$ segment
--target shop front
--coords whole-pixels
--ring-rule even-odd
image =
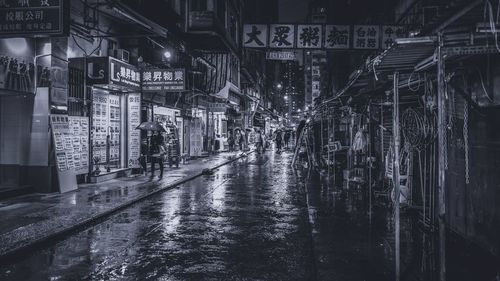
[[[214,139],[213,149],[217,152],[223,151],[227,151],[229,149],[227,140],[228,138],[228,118],[226,114],[227,108],[227,104],[222,102],[213,102],[209,104],[209,122],[214,133],[215,138]]]
[[[140,167],[139,160],[141,147],[140,142],[140,131],[135,128],[140,125],[141,116],[140,74],[134,66],[110,57],[96,57],[87,59],[88,78],[86,84],[91,85],[90,94],[92,98],[90,124],[91,165],[90,178],[93,183],[125,175],[132,169]]]

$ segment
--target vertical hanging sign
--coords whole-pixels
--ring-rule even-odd
[[[128,168],[139,168],[140,166],[139,159],[141,151],[141,139],[140,130],[136,128],[140,125],[141,97],[140,93],[130,93],[128,96],[127,108],[128,118],[128,162]]]

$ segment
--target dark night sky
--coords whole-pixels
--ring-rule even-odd
[[[306,17],[308,12],[308,3],[312,0],[279,0],[279,9],[280,7],[279,16],[279,22],[305,22]]]

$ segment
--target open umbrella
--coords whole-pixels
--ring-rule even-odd
[[[156,131],[161,132],[165,131],[165,129],[162,125],[157,122],[143,122],[135,129],[137,129],[145,131]]]

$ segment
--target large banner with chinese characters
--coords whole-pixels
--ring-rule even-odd
[[[387,49],[394,43],[396,38],[404,38],[408,36],[405,28],[401,26],[387,25],[382,26],[378,25],[332,25],[310,24],[300,24],[296,25],[290,24],[245,24],[243,31],[243,46],[249,48],[309,49],[324,49],[328,50],[343,49],[358,49],[362,50],[379,49]]]
[[[142,88],[143,92],[177,92],[185,90],[185,69],[150,69],[142,72]]]
[[[65,33],[64,16],[66,7],[70,1],[56,0],[0,0],[0,36],[5,37],[27,37],[37,35],[62,35]]]

